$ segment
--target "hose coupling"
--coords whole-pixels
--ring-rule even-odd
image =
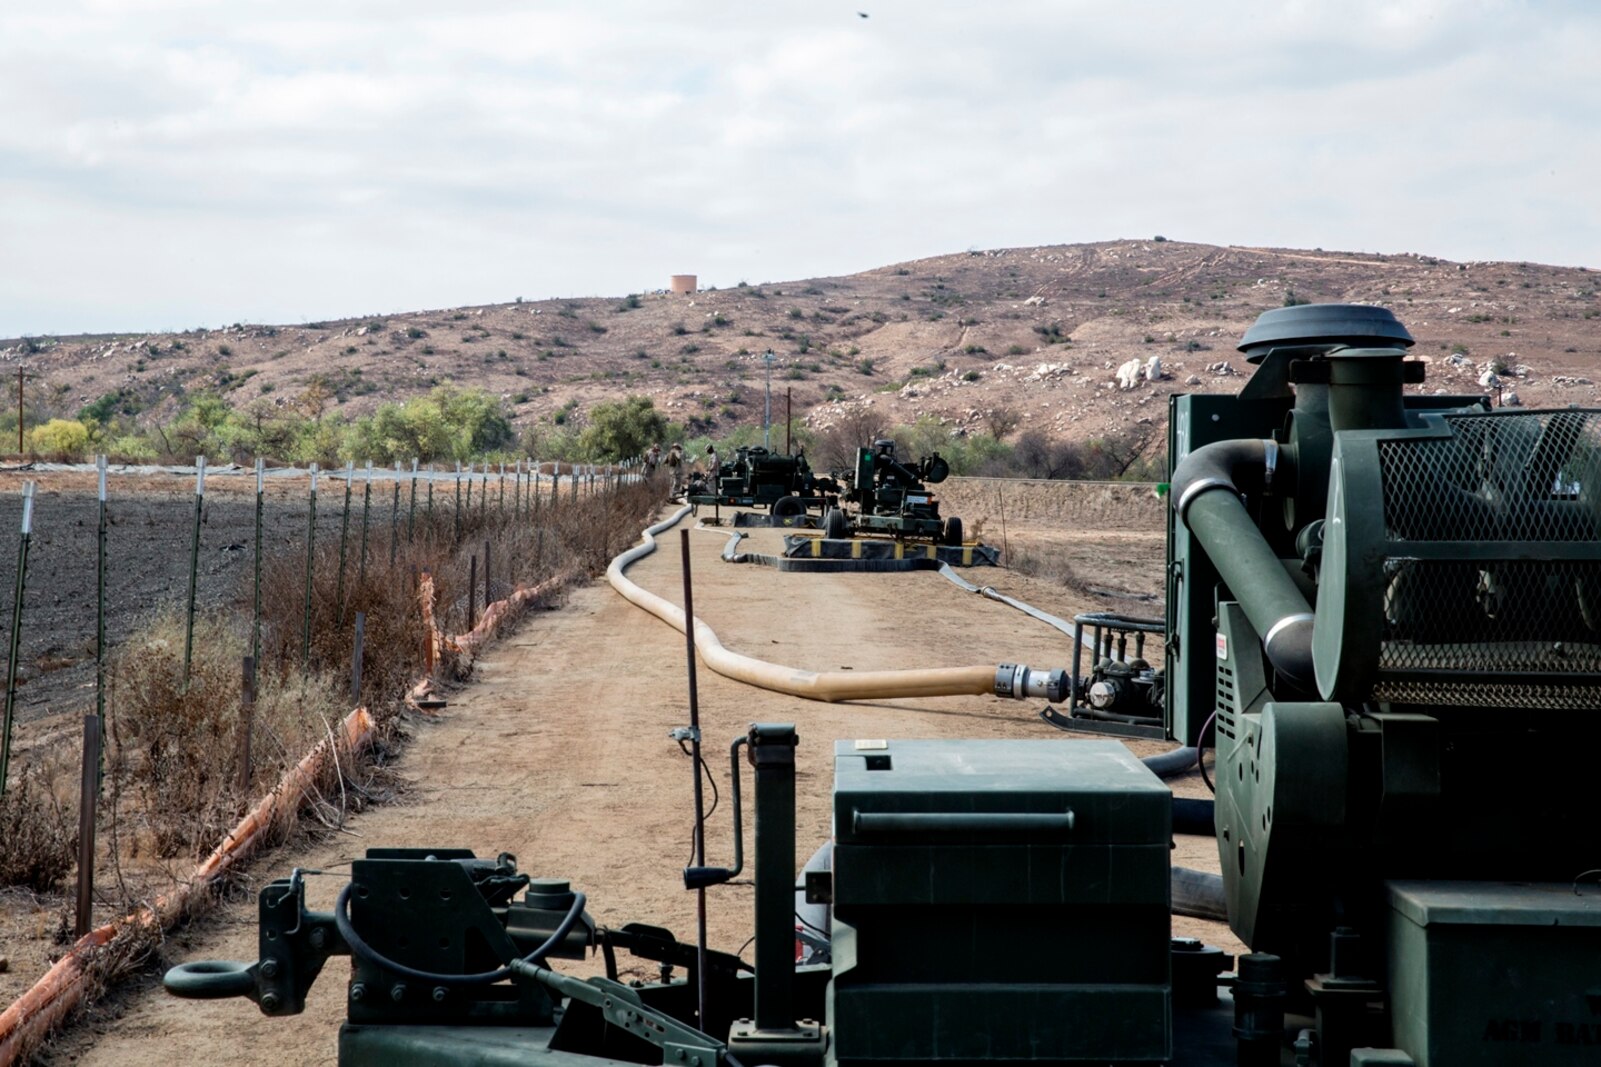
[[[1034,668],[1021,664],[1002,663],[996,669],[994,692],[996,696],[1021,700],[1042,698],[1049,703],[1056,704],[1064,702],[1069,696],[1070,681],[1068,673],[1062,669],[1049,670]]]

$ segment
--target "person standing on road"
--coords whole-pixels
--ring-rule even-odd
[[[671,495],[676,495],[681,491],[684,471],[684,460],[681,443],[674,443],[669,450],[664,460],[669,470],[671,477]]]

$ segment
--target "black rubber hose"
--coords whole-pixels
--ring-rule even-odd
[[[509,965],[492,971],[461,975],[426,972],[391,960],[381,955],[356,933],[349,917],[349,899],[355,883],[348,883],[340,893],[334,905],[333,914],[336,927],[353,954],[373,964],[415,981],[447,986],[487,985],[511,977],[513,971]],[[543,965],[546,956],[564,941],[585,909],[586,895],[576,891],[573,903],[555,930],[545,942],[521,959],[526,964]]]
[[[1151,725],[1160,726],[1163,722],[1161,715],[1137,715],[1107,711],[1090,707],[1075,708],[1073,713],[1075,718],[1085,718],[1100,721],[1113,722],[1134,725]]]
[[[1174,797],[1172,801],[1172,831],[1176,833],[1204,836],[1215,836],[1215,802],[1209,798],[1196,798]]]
[[[1195,747],[1182,746],[1168,751],[1142,758],[1142,763],[1160,778],[1170,778],[1187,771],[1196,765],[1198,751]]]
[[[1175,866],[1171,871],[1170,878],[1172,902],[1170,911],[1174,914],[1218,921],[1227,921],[1228,917],[1226,900],[1221,875]]]

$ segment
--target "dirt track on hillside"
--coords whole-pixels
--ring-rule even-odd
[[[690,766],[666,732],[686,721],[683,637],[596,582],[575,592],[565,607],[529,617],[479,661],[476,678],[436,720],[419,722],[398,770],[415,784],[406,802],[371,809],[349,821],[349,833],[307,848],[283,850],[257,866],[246,896],[168,946],[166,959],[255,958],[255,889],[293,866],[332,868],[331,877],[311,879],[310,904],[327,908],[343,879],[340,863],[376,845],[462,845],[485,855],[511,850],[534,875],[567,877],[590,895],[590,913],[603,925],[644,919],[693,936],[693,897],[682,890],[680,870],[690,852]],[[819,670],[986,664],[1012,659],[1053,666],[1065,662],[1065,641],[1054,631],[995,603],[962,592],[936,574],[791,574],[719,561],[725,532],[692,532],[697,610],[730,648],[777,662]],[[264,1019],[248,1001],[193,1002],[170,999],[149,980],[97,1008],[88,1024],[57,1044],[45,1062],[163,1066],[193,1058],[236,1064],[332,1063],[344,1003],[343,962],[335,960],[314,989],[305,1015],[293,1021]],[[712,754],[754,720],[795,721],[799,727],[797,863],[829,834],[832,741],[843,736],[1063,738],[1039,722],[1034,705],[987,698],[942,698],[828,706],[754,690],[700,670],[701,720]],[[712,946],[736,951],[752,929],[749,884],[719,888],[709,896]],[[984,571],[980,579],[1062,615],[1099,606],[1071,598],[1060,586],[1002,571]],[[680,580],[676,529],[663,537],[666,547],[631,570],[639,584],[677,600]],[[727,859],[729,824],[725,804],[708,828],[710,860]],[[1216,868],[1210,841],[1182,840],[1175,862]],[[1175,928],[1238,949],[1219,926],[1176,919]],[[1175,784],[1185,794],[1202,790],[1197,779]],[[720,782],[726,783],[726,762],[710,757]],[[750,548],[777,532],[755,531]],[[1164,746],[1136,742],[1142,755]]]

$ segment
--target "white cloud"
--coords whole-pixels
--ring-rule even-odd
[[[1211,3],[1026,0],[982,8],[895,0],[711,5],[649,0],[604,4],[361,2],[206,3],[18,0],[0,21],[0,334],[307,318],[542,295],[633,291],[687,269],[716,284],[841,272],[967,247],[1164,235],[1210,241],[1418,251],[1454,257],[1586,262],[1601,235],[1589,201],[1600,162],[1593,57],[1601,47],[1601,16],[1579,0],[1531,5],[1510,0],[1221,0]]]

